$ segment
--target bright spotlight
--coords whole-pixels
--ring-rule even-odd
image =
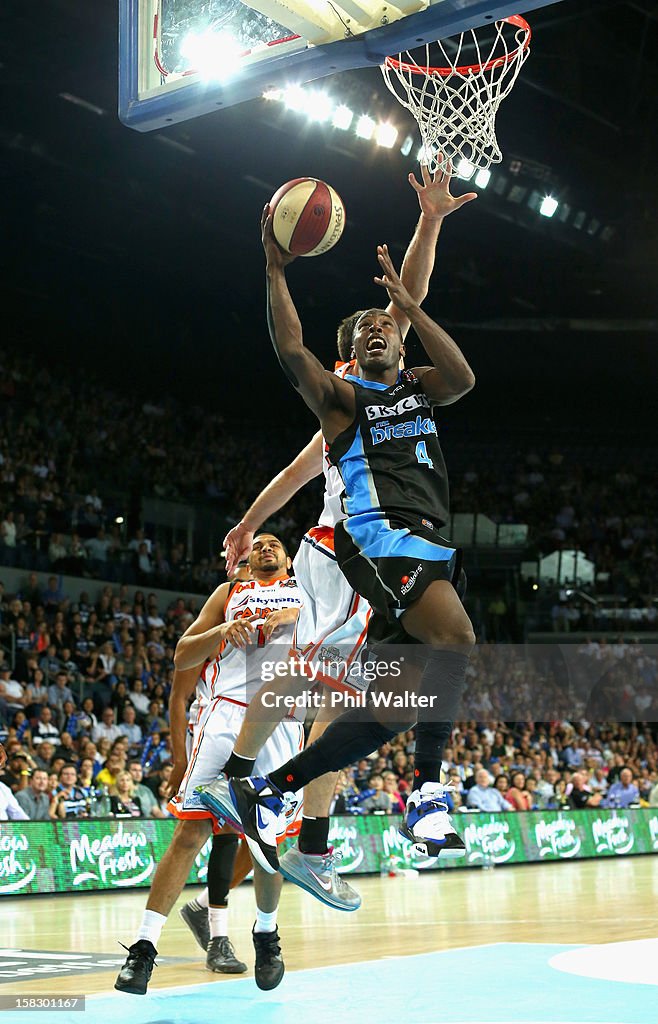
[[[532,589],[533,591],[537,591],[539,589],[538,584],[534,583],[532,585]]]
[[[333,111],[334,105],[328,94],[321,92],[312,92],[307,95],[305,106],[305,112],[311,121],[322,123],[328,121],[331,117]]]
[[[262,95],[262,98],[268,101],[280,101],[283,97],[283,90],[279,89],[273,89],[265,91]]]
[[[307,99],[306,94],[302,87],[298,85],[294,85],[287,87],[282,98],[287,109],[299,112],[303,111],[306,107]]]
[[[357,136],[366,140],[371,139],[375,130],[376,125],[374,120],[367,115],[364,114],[359,117],[355,131]]]
[[[488,185],[491,178],[491,172],[487,169],[482,169],[477,172],[475,179],[475,184],[478,188],[485,189]]]
[[[549,218],[553,217],[558,208],[559,204],[558,201],[551,196],[546,196],[542,201],[539,210],[540,215]]]
[[[351,126],[354,116],[353,111],[345,105],[341,103],[334,111],[332,122],[333,127],[342,130],[348,130]]]
[[[118,525],[122,525],[124,522],[124,517],[122,516],[116,516],[114,522]]]
[[[381,123],[377,126],[375,138],[377,145],[386,148],[392,148],[395,144],[398,134],[398,130],[392,125],[388,123]]]
[[[465,180],[469,180],[472,176],[475,170],[474,165],[467,160],[462,158],[457,167],[457,176]]]
[[[436,151],[433,147],[425,143],[419,150],[417,155],[417,159],[420,164],[426,166],[430,166],[434,158]]]
[[[241,56],[245,48],[229,33],[225,32],[215,33],[210,28],[201,33],[190,32],[185,38],[181,46],[181,52],[190,62],[193,67],[204,79],[213,80],[224,80],[230,77],[239,69]]]

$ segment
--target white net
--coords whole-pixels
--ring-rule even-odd
[[[501,103],[511,90],[529,53],[530,28],[522,17],[515,16],[497,22],[483,30],[472,29],[457,36],[424,46],[421,50],[409,51],[388,58],[381,68],[385,82],[400,103],[412,113],[419,125],[423,150],[421,162],[428,165],[431,171],[451,169],[452,174],[464,173],[464,168],[486,169],[503,159],[496,137],[496,116]],[[490,34],[494,30],[493,44],[478,37],[478,32]]]

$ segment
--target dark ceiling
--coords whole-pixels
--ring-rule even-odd
[[[416,200],[405,179],[413,160],[307,122],[278,105],[255,101],[157,133],[139,135],[117,121],[117,11],[113,1],[49,0],[36,6],[21,0],[4,0],[0,36],[0,76],[4,97],[0,126],[4,175],[2,301],[12,343],[55,349],[63,360],[104,367],[109,380],[128,380],[147,391],[164,382],[203,387],[247,355],[250,388],[281,388],[265,332],[263,273],[258,227],[261,208],[279,183],[304,174],[328,179],[343,196],[349,213],[342,243],[328,256],[296,263],[289,276],[311,344],[328,360],[335,321],[353,308],[376,300],[374,245],[385,239],[399,258],[416,222]],[[562,224],[527,215],[528,228],[505,198],[487,194],[446,223],[429,309],[471,342],[496,386],[495,367],[539,353],[531,368],[535,378],[555,352],[555,373],[571,376],[585,371],[564,365],[566,318],[582,318],[578,333],[583,369],[600,353],[635,348],[642,381],[652,380],[656,337],[642,321],[658,317],[658,200],[656,189],[658,98],[658,10],[655,3],[566,0],[532,14],[533,52],[499,117],[499,136],[506,159],[542,165],[554,193],[615,229],[611,241],[588,240]],[[406,115],[386,92],[377,68],[325,79],[325,86],[364,108],[390,114],[402,129],[410,128]],[[227,404],[245,397],[242,372]],[[501,327],[521,332],[509,348]],[[526,343],[537,330],[554,333]],[[629,388],[636,371],[624,370]],[[596,325],[604,334],[581,333]],[[615,375],[605,377],[614,393]]]

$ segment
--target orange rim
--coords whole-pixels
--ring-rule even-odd
[[[437,75],[441,77],[449,77],[455,74],[464,75],[491,70],[502,65],[512,64],[521,51],[526,50],[529,46],[532,35],[530,25],[521,15],[513,15],[500,20],[523,30],[526,34],[525,38],[518,48],[504,57],[493,58],[485,64],[475,64],[456,67],[438,68],[405,63],[389,56],[385,60],[385,65],[397,70],[425,76]]]

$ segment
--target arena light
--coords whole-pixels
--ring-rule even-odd
[[[392,125],[388,123],[381,123],[376,127],[375,140],[377,145],[386,148],[392,148],[397,140],[398,134],[398,130]]]
[[[359,117],[355,130],[357,137],[367,140],[372,139],[376,125],[374,120],[367,115],[364,114]]]
[[[421,165],[428,166],[432,163],[436,150],[435,148],[427,144],[422,145],[417,154],[417,160]]]
[[[541,203],[539,210],[540,215],[551,219],[556,212],[559,205],[558,201],[553,196],[545,196]]]
[[[279,101],[283,99],[284,94],[282,89],[273,89],[265,91],[262,95],[262,98],[268,101]]]
[[[485,189],[488,185],[490,181],[491,177],[491,172],[487,169],[480,169],[477,173],[475,177],[475,184],[478,188]]]
[[[306,98],[305,111],[311,121],[321,123],[327,122],[331,118],[333,111],[335,105],[327,93],[314,91],[308,93]]]
[[[466,180],[470,180],[470,179],[474,173],[475,169],[474,165],[467,160],[462,158],[457,167],[457,176],[462,179]]]
[[[119,515],[120,516],[116,516],[114,521],[116,525],[122,525],[124,522],[124,517]]]
[[[301,112],[305,110],[307,101],[306,93],[302,87],[298,85],[293,85],[286,88],[283,97],[283,101],[287,109],[292,110],[297,112]]]
[[[354,117],[354,113],[350,108],[343,104],[339,104],[334,111],[332,122],[333,127],[345,131],[350,129]]]
[[[245,49],[229,32],[215,32],[210,28],[201,33],[189,32],[181,44],[181,54],[189,60],[191,64],[200,76],[205,79],[218,81],[225,80],[230,77],[239,69],[241,57]]]

